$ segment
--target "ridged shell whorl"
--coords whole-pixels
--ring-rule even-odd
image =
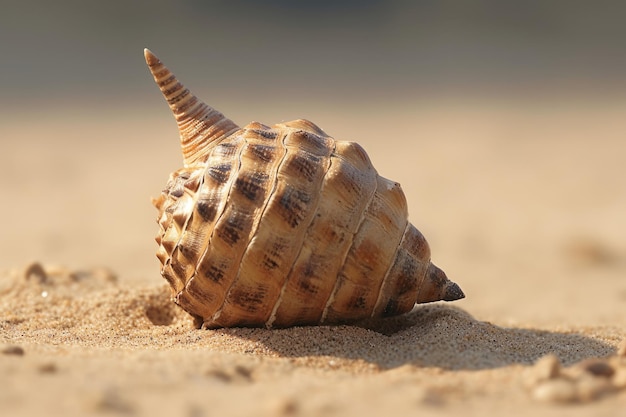
[[[178,123],[185,167],[173,173],[161,195],[152,201],[159,211],[158,258],[162,264],[161,274],[171,284],[174,301],[201,321],[206,328],[242,326],[284,327],[296,325],[344,323],[371,317],[390,316],[410,311],[415,304],[440,300],[451,301],[465,297],[459,287],[447,279],[445,273],[430,262],[430,249],[422,234],[409,222],[406,201],[399,184],[379,176],[362,147],[355,143],[335,140],[309,121],[300,120],[268,126],[254,122],[242,128],[192,95],[150,51],[145,50],[146,61]]]

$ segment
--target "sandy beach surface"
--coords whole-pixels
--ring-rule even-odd
[[[189,316],[173,304],[155,257],[156,212],[150,204],[181,160],[174,122],[157,92],[143,103],[39,103],[44,111],[31,114],[18,106],[2,109],[0,168],[2,235],[0,246],[0,416],[76,415],[309,416],[427,415],[626,416],[626,238],[626,101],[616,99],[544,98],[489,99],[423,98],[386,105],[368,102],[306,102],[265,106],[261,96],[243,105],[217,96],[211,103],[242,124],[255,119],[268,124],[299,117],[311,118],[335,138],[358,141],[365,147],[380,174],[401,183],[409,204],[410,219],[430,241],[434,261],[464,290],[467,298],[458,302],[420,305],[407,315],[346,326],[302,327],[278,330],[252,329],[197,330]]]

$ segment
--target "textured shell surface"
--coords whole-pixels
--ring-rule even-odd
[[[181,84],[156,56],[146,49],[145,59],[155,80],[173,112],[179,128],[184,167],[171,174],[164,191],[153,202],[159,212],[158,257],[162,265],[161,273],[171,286],[174,301],[208,328],[244,326],[286,327],[296,325],[347,323],[366,318],[397,315],[411,310],[414,304],[441,300],[450,301],[465,297],[461,289],[430,261],[430,249],[423,235],[409,222],[406,200],[399,184],[379,176],[362,147],[355,143],[336,140],[308,120],[299,120],[268,126],[255,122],[241,127],[200,100]]]

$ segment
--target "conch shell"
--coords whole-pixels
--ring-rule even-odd
[[[145,58],[151,72],[173,113],[179,127],[184,167],[171,174],[165,190],[153,202],[159,212],[158,257],[162,265],[161,273],[171,286],[174,301],[201,322],[205,328],[244,326],[284,327],[298,325],[345,323],[367,318],[397,315],[411,310],[415,303],[456,300],[465,297],[459,286],[448,279],[443,271],[430,262],[430,249],[423,235],[409,222],[405,197],[399,184],[378,175],[363,148],[355,143],[335,140],[310,121],[299,120],[268,126],[254,121],[243,128],[200,100],[181,84],[156,56],[146,49]]]

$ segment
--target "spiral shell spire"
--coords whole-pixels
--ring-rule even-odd
[[[144,56],[156,83],[170,106],[178,125],[183,156],[185,167],[206,161],[209,151],[221,141],[240,128],[237,125],[218,111],[207,105],[190,92],[190,90],[183,86],[166,66],[148,49],[144,49]]]

